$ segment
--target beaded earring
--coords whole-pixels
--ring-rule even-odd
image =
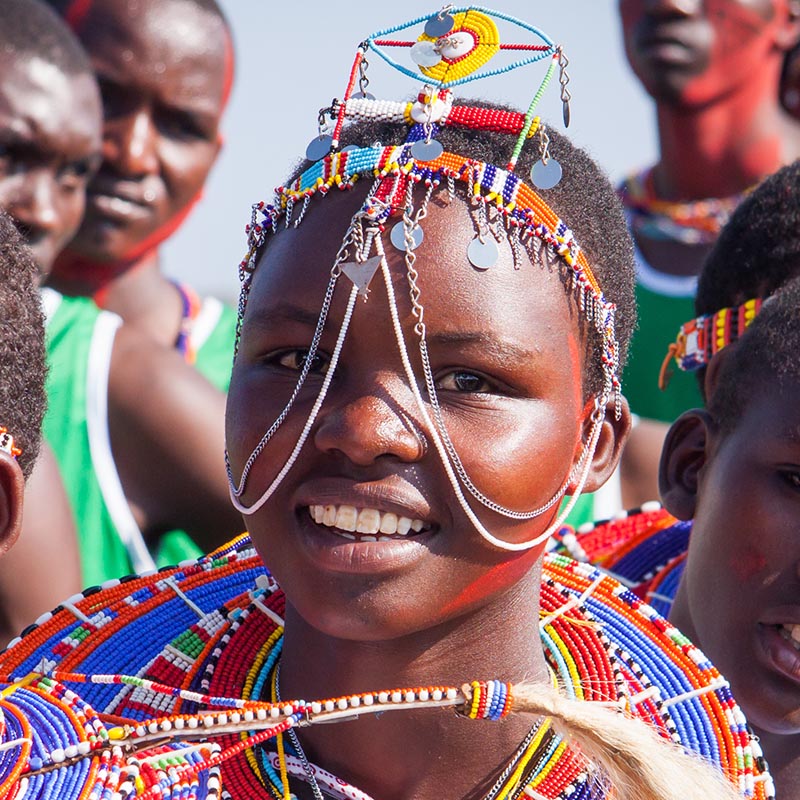
[[[10,455],[16,460],[22,454],[22,450],[15,446],[13,437],[4,426],[0,426],[0,449]]]
[[[541,30],[506,15],[484,9],[447,7],[437,14],[378,32],[360,44],[344,96],[319,115],[320,133],[306,154],[317,161],[288,186],[279,187],[274,202],[255,204],[247,230],[249,249],[240,266],[240,329],[258,257],[269,235],[302,223],[313,197],[324,197],[331,188],[351,189],[362,175],[375,177],[368,198],[352,220],[331,271],[328,286],[307,357],[286,405],[250,454],[237,481],[226,457],[232,503],[244,514],[253,514],[270,498],[296,460],[314,424],[338,364],[357,297],[367,298],[371,282],[380,270],[385,284],[397,346],[423,422],[439,455],[458,502],[482,537],[500,549],[521,550],[536,546],[556,531],[578,498],[587,479],[609,401],[614,400],[619,416],[619,350],[615,334],[615,307],[605,299],[588,262],[566,223],[514,171],[523,148],[538,132],[541,158],[533,168],[533,182],[550,189],[560,180],[561,168],[550,152],[548,135],[534,111],[553,75],[559,70],[565,120],[569,119],[568,62],[563,52]],[[542,246],[566,267],[566,284],[584,317],[602,341],[601,362],[605,385],[596,399],[587,440],[575,466],[554,495],[538,508],[521,512],[505,508],[484,495],[468,476],[444,424],[427,350],[424,312],[415,251],[424,239],[423,225],[433,193],[445,185],[451,198],[460,186],[475,213],[476,235],[467,252],[468,263],[481,272],[493,266],[498,257],[497,241],[503,233],[510,243],[518,266],[520,249],[527,249],[535,261]],[[326,375],[297,442],[275,478],[252,505],[241,501],[253,465],[290,412],[314,361],[336,287],[342,273],[352,282],[349,299]],[[455,104],[452,87],[536,63],[549,58],[548,70],[525,114]],[[435,137],[444,126],[508,133],[516,138],[504,168],[445,151]],[[381,234],[388,227],[392,245],[405,254],[405,267],[426,397],[418,390],[399,316]],[[546,532],[532,540],[511,544],[492,536],[471,507],[464,492],[495,513],[516,520],[530,520],[552,510],[571,488],[573,496]],[[403,74],[426,82],[414,102],[391,102],[367,97],[365,55],[370,50]],[[339,149],[344,123],[349,120],[376,120],[410,125],[403,145]],[[534,35],[534,43],[502,43],[496,21],[506,21]],[[518,61],[493,69],[481,69],[504,50],[522,54]],[[393,48],[405,48],[419,71],[394,61],[388,53]],[[425,27],[416,42],[388,38],[421,24]],[[330,134],[322,134],[326,115],[334,125]],[[423,194],[417,207],[414,202],[417,189]],[[392,225],[392,214],[403,217]]]

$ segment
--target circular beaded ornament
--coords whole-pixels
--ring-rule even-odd
[[[138,796],[154,797],[157,783],[168,797],[209,797],[206,767],[219,765],[224,797],[283,797],[285,782],[308,779],[300,755],[279,736],[307,713],[347,714],[352,709],[467,703],[466,715],[494,719],[509,710],[509,686],[496,682],[476,683],[460,688],[436,686],[388,690],[306,704],[301,701],[272,704],[283,636],[284,595],[260,562],[248,538],[244,537],[200,561],[86,591],[44,617],[0,657],[0,672],[16,680],[38,667],[52,676],[40,680],[41,687],[57,687],[59,702],[82,713],[62,714],[73,734],[53,733],[50,714],[7,713],[3,742],[26,738],[18,732],[26,720],[42,728],[48,743],[37,751],[40,762],[75,743],[87,741],[91,752],[76,759],[67,771],[83,770],[81,779],[63,778],[58,768],[36,778],[48,786],[43,796],[77,799],[116,751],[106,745],[112,725],[126,720],[129,739],[143,748],[165,742],[182,753],[179,741],[186,731],[205,726],[218,751],[179,756],[193,761],[137,787]],[[664,735],[712,761],[737,780],[743,797],[770,798],[771,782],[759,750],[725,681],[699,650],[632,592],[596,568],[557,554],[545,559],[541,592],[540,637],[546,658],[564,693],[583,702],[614,702],[654,725]],[[589,798],[602,796],[586,762],[544,723],[521,745],[518,757],[526,788],[545,797]],[[38,764],[20,743],[0,751],[0,796],[21,784],[23,772]],[[4,700],[21,704],[34,690],[39,703],[42,689],[16,688]],[[355,788],[339,782],[338,796],[366,798]],[[182,795],[169,781],[191,782]],[[74,685],[81,695],[67,694],[61,684]],[[311,764],[323,786],[325,771]],[[92,761],[95,740],[100,754]],[[122,665],[131,678],[118,674]]]

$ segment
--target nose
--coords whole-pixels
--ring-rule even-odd
[[[342,403],[334,404],[326,411],[323,405],[314,437],[315,446],[323,452],[344,454],[352,463],[362,466],[370,465],[382,457],[389,456],[408,463],[420,460],[427,450],[427,441],[424,433],[413,419],[384,387],[376,387],[372,391]]]
[[[140,106],[127,113],[106,121],[104,125],[103,152],[104,161],[111,166],[122,176],[139,177],[157,172],[158,168],[157,147],[157,133],[149,108],[145,106]]]
[[[28,229],[29,234],[32,238],[44,234],[51,234],[57,229],[59,222],[57,203],[59,189],[56,176],[52,169],[44,168],[30,170],[23,176],[19,188],[6,210],[20,223]]]

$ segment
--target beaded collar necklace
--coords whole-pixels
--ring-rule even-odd
[[[766,301],[755,297],[736,306],[721,309],[711,314],[702,315],[682,325],[679,331],[675,342],[670,345],[660,371],[659,380],[659,388],[664,390],[668,384],[670,375],[669,366],[672,359],[682,371],[695,371],[708,365],[713,356],[727,346],[738,340],[752,323]]]
[[[632,226],[634,231],[652,239],[676,241],[688,245],[711,244],[717,239],[721,230],[728,221],[736,208],[752,189],[724,198],[712,198],[682,202],[661,200],[655,193],[652,169],[647,169],[626,178],[619,191],[622,202],[632,214]]]
[[[541,134],[541,158],[530,173],[539,188],[550,188],[561,179],[561,166],[550,156],[546,134],[534,116],[535,108],[556,68],[560,66],[565,122],[569,117],[564,53],[536,28],[480,7],[446,8],[438,13],[371,36],[359,48],[343,100],[320,112],[320,134],[310,145],[306,155],[316,162],[289,186],[278,188],[274,202],[255,204],[248,229],[248,251],[240,266],[239,332],[246,309],[254,271],[268,237],[303,222],[313,197],[324,197],[333,186],[347,191],[364,175],[375,179],[366,201],[352,219],[330,273],[327,290],[305,362],[286,405],[255,446],[237,479],[226,456],[232,503],[245,515],[253,514],[267,502],[295,462],[311,430],[335,373],[358,296],[368,299],[370,282],[380,270],[385,286],[396,343],[423,422],[435,446],[459,504],[483,539],[504,550],[524,550],[542,543],[561,525],[580,495],[589,473],[609,400],[615,399],[620,414],[619,351],[615,333],[615,306],[607,301],[568,225],[513,171],[523,146],[534,130]],[[508,239],[517,262],[524,249],[535,264],[544,247],[564,264],[566,284],[585,319],[602,341],[600,358],[605,384],[595,400],[590,432],[578,462],[553,496],[539,507],[521,512],[503,507],[484,495],[467,474],[444,423],[428,356],[423,301],[415,252],[424,235],[423,224],[433,192],[446,189],[451,199],[461,187],[474,212],[477,235],[469,247],[467,259],[479,272],[491,268],[498,259],[498,241]],[[253,465],[288,416],[314,362],[334,293],[342,274],[352,283],[348,303],[324,380],[295,445],[277,475],[254,502],[242,501]],[[549,56],[552,63],[525,115],[455,106],[449,87],[536,62]],[[457,154],[446,152],[435,136],[447,124],[514,133],[518,136],[505,169]],[[390,243],[405,254],[405,267],[426,396],[421,393],[411,363],[384,249],[383,235],[393,214],[403,215],[391,229]],[[380,102],[367,93],[365,53],[371,49],[402,72],[428,81],[415,103]],[[497,538],[486,528],[468,501],[465,492],[491,511],[511,519],[530,520],[552,510],[571,487],[572,497],[548,529],[532,540],[513,544]],[[404,144],[337,150],[345,121],[366,118],[413,123]],[[505,44],[500,41],[495,16],[535,34],[540,44]],[[479,73],[479,68],[503,49],[523,51],[524,57],[506,67]],[[421,75],[399,66],[384,53],[386,47],[408,47]],[[384,38],[424,22],[425,30],[415,43]],[[331,134],[323,133],[327,115],[336,121]],[[415,208],[415,190],[423,191],[422,201]]]
[[[457,707],[472,719],[498,719],[512,707],[514,688],[499,681],[473,682],[463,686],[407,687],[315,701],[270,701],[282,647],[285,598],[273,579],[266,573],[247,536],[242,538],[197,562],[87,590],[44,617],[0,657],[0,671],[18,679],[0,694],[0,797],[15,789],[20,800],[35,796],[65,800],[97,796],[161,798],[273,797],[282,800],[292,780],[309,781],[303,762],[289,745],[282,750],[276,737],[311,720],[420,707]],[[550,555],[543,564],[539,633],[546,658],[566,695],[587,702],[617,703],[738,779],[743,796],[764,799],[774,795],[763,759],[725,682],[703,654],[640,599],[602,571],[560,555]],[[497,790],[497,799],[518,795],[599,800],[605,791],[583,759],[542,721]],[[366,795],[314,765],[309,765],[325,795],[369,800]],[[110,664],[130,674],[107,674]],[[81,698],[64,686],[80,684]]]

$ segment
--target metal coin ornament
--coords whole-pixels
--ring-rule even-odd
[[[347,145],[341,149],[341,152],[348,152],[360,149],[358,145],[352,144],[348,145]]]
[[[390,235],[390,239],[394,247],[398,250],[404,252],[406,251],[405,224],[401,221],[396,224],[392,229]],[[410,249],[415,250],[420,246],[425,236],[421,227],[417,226],[412,229],[411,234],[412,244]]]
[[[411,155],[416,161],[423,162],[429,162],[441,157],[444,151],[444,146],[437,140],[433,139],[428,141],[424,140],[420,140],[414,143],[411,148]]]
[[[427,22],[424,29],[425,34],[430,38],[437,39],[447,35],[452,31],[455,22],[453,17],[448,13],[444,12],[432,16]]]
[[[428,68],[433,67],[440,63],[442,58],[434,42],[426,41],[419,41],[410,48],[410,56],[413,62],[422,67]]]
[[[350,96],[353,99],[372,100],[373,102],[376,98],[374,95],[368,92],[363,92],[359,91]]]
[[[330,153],[333,141],[333,138],[327,134],[323,134],[313,139],[309,144],[306,150],[306,158],[310,161],[316,162],[322,159]]]
[[[467,253],[469,261],[475,269],[483,271],[487,270],[496,265],[499,257],[499,250],[496,242],[490,237],[482,238],[478,236],[470,243]]]
[[[537,161],[531,169],[531,180],[536,187],[543,190],[551,189],[559,183],[562,177],[563,173],[561,166],[554,158],[549,158],[546,162],[542,160]]]

